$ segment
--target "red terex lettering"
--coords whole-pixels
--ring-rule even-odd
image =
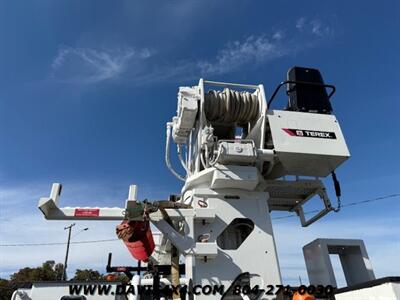
[[[79,209],[75,209],[74,217],[98,217],[100,212],[100,209],[91,209],[77,208]]]

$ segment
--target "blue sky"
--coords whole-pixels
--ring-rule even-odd
[[[97,205],[122,206],[130,183],[139,184],[139,198],[161,199],[179,191],[181,185],[167,170],[164,164],[165,123],[175,114],[177,89],[181,85],[196,85],[199,78],[243,83],[264,84],[268,96],[278,82],[284,80],[287,69],[295,65],[320,68],[326,82],[336,84],[337,92],[333,99],[334,112],[340,122],[352,156],[337,172],[342,184],[343,204],[400,192],[399,128],[400,93],[396,85],[399,81],[400,23],[400,3],[396,1],[267,1],[188,1],[179,0],[157,1],[0,1],[0,230],[0,244],[65,241],[64,222],[45,222],[36,207],[38,198],[49,194],[51,182],[62,182],[64,186],[62,200],[65,205]],[[397,275],[400,267],[399,198],[392,198],[367,205],[344,209],[340,214],[332,214],[310,228],[301,228],[296,219],[275,220],[274,225],[284,280],[295,283],[299,275],[306,278],[300,247],[318,236],[364,238],[377,276]],[[35,266],[47,258],[63,261],[64,246],[29,248],[30,258],[26,257],[27,249],[0,247],[0,277],[6,277],[24,265]],[[129,263],[130,257],[118,242],[103,247],[74,245],[71,252],[71,273],[75,267],[96,268],[103,271],[109,249],[117,253],[116,262]],[[76,237],[82,240],[113,237],[114,223],[82,223],[78,227],[90,226],[91,230]],[[275,107],[284,107],[285,100],[282,94]]]

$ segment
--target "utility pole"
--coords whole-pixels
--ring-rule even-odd
[[[72,223],[72,224],[64,228],[64,230],[68,229],[69,230],[68,234],[68,238],[66,252],[65,260],[64,264],[63,281],[66,281],[67,279],[67,275],[66,271],[67,269],[67,265],[69,250],[71,235],[71,231],[73,226],[75,226],[75,223]]]

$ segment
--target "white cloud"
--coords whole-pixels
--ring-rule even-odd
[[[278,31],[276,31],[273,35],[273,39],[277,40],[281,40],[284,36],[284,32],[280,30]]]
[[[208,75],[224,74],[235,70],[247,64],[250,66],[256,63],[264,63],[288,54],[295,47],[288,47],[288,41],[284,40],[283,31],[279,30],[269,37],[265,35],[256,36],[252,35],[246,38],[228,43],[222,49],[218,50],[214,58],[208,59],[189,60],[183,59],[172,63],[158,62],[151,51],[147,49],[138,51],[133,49],[114,52],[83,48],[62,48],[52,63],[53,78],[70,83],[85,83],[89,84],[116,78],[123,74],[123,79],[139,84],[174,79],[190,79]]]
[[[320,38],[325,37],[327,37],[333,35],[333,29],[330,25],[318,18],[310,19],[305,18],[307,17],[301,17],[297,20],[296,24],[296,28],[297,28],[299,32],[306,33],[313,35]]]
[[[298,19],[296,23],[296,28],[299,30],[303,30],[305,23],[306,20],[305,17],[302,17]]]
[[[221,75],[236,71],[241,68],[246,69],[253,69],[258,66],[281,57],[289,55],[298,51],[307,45],[298,46],[293,38],[292,39],[286,38],[283,30],[279,30],[269,36],[265,35],[252,35],[243,39],[230,42],[216,52],[215,56],[207,59],[183,60],[167,65],[158,64],[155,68],[147,68],[145,74],[140,74],[136,73],[131,79],[135,82],[144,84],[152,82],[171,80],[190,80],[208,76]]]
[[[208,76],[219,75],[225,74],[242,69],[253,69],[258,66],[280,58],[294,54],[307,48],[315,46],[322,38],[327,38],[332,35],[333,31],[330,26],[317,19],[309,20],[303,17],[296,22],[297,31],[293,32],[287,30],[279,29],[271,34],[251,35],[240,40],[228,42],[225,46],[217,50],[214,58],[201,59],[188,61],[184,60],[172,65],[164,66],[159,66],[149,73],[144,77],[139,76],[140,80],[151,80],[182,79],[186,80]]]
[[[321,37],[329,35],[332,33],[330,26],[324,24],[319,20],[312,20],[311,23],[311,31],[313,34],[318,36]]]
[[[198,62],[199,71],[204,74],[222,74],[236,69],[246,64],[263,63],[286,55],[290,52],[288,46],[280,42],[282,35],[281,31],[278,31],[272,35],[272,39],[263,35],[259,36],[251,36],[241,41],[235,41],[227,44],[227,46],[219,51],[215,60],[207,60]]]
[[[270,34],[253,34],[238,40],[227,42],[221,49],[216,49],[214,57],[191,59],[184,58],[171,61],[160,55],[156,56],[153,51],[146,49],[128,48],[121,50],[100,50],[93,48],[72,48],[68,47],[60,49],[52,64],[53,77],[58,80],[70,83],[84,83],[89,84],[119,78],[138,85],[170,80],[190,80],[202,77],[225,74],[242,69],[252,69],[276,59],[293,54],[315,45],[323,38],[331,36],[333,32],[330,26],[318,19],[309,20],[304,17],[300,17],[295,24],[297,31],[280,29]]]
[[[115,78],[122,74],[127,68],[129,64],[133,61],[139,62],[149,58],[153,52],[146,48],[137,50],[132,48],[109,50],[100,50],[88,48],[77,48],[65,47],[60,49],[57,55],[54,59],[51,66],[52,70],[52,77],[57,80],[78,83],[94,83]]]

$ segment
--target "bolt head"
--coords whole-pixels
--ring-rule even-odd
[[[236,146],[235,149],[236,152],[241,153],[243,151],[242,147],[238,146]]]

